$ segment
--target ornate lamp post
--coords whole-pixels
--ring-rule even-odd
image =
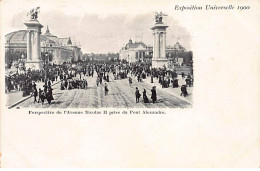
[[[44,65],[45,77],[45,86],[47,86],[47,82],[48,76],[49,67],[48,60],[47,61],[48,55],[49,55],[47,49],[44,55],[45,55],[44,61]]]
[[[47,48],[47,41],[45,41],[44,45],[45,43],[45,52],[43,53],[44,57],[44,68],[45,76],[45,80],[44,83],[45,81],[45,86],[47,86],[48,77],[49,71],[49,56],[50,54]],[[52,47],[52,45],[49,46]]]

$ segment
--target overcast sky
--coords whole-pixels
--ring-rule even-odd
[[[26,14],[32,7],[40,6],[41,9],[38,20],[43,25],[42,32],[45,33],[46,27],[48,25],[51,33],[59,37],[71,37],[73,41],[80,42],[83,53],[99,53],[118,52],[123,45],[127,43],[130,37],[134,41],[142,41],[148,45],[152,45],[152,30],[150,29],[154,23],[154,11],[162,11],[169,15],[163,21],[169,26],[167,29],[167,45],[174,45],[179,37],[179,41],[186,49],[190,49],[191,36],[180,23],[179,20],[166,10],[166,6],[161,4],[155,0],[153,4],[145,7],[143,3],[136,1],[128,4],[122,1],[115,1],[111,0],[110,3],[101,0],[97,1],[87,1],[73,4],[69,1],[61,2],[63,1],[54,1],[59,3],[49,5],[50,1],[37,1],[37,3],[31,3],[32,1],[27,1],[20,7],[15,6],[15,1],[11,3],[5,3],[9,8],[9,10],[4,11],[4,15],[7,15],[5,25],[5,34],[17,30],[26,29],[25,25],[22,23],[27,19]],[[147,0],[146,4],[150,4]],[[15,11],[11,13],[10,11]]]

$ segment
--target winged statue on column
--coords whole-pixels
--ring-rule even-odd
[[[38,14],[40,11],[40,7],[37,7],[32,9],[27,13],[27,17],[29,14],[31,17],[31,19],[37,19],[38,18]]]
[[[169,16],[165,14],[164,15],[161,11],[160,13],[155,12],[155,22],[158,23],[162,23],[163,16]]]

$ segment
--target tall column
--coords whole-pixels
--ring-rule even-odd
[[[156,44],[155,42],[156,46],[156,50],[155,48],[156,54],[155,58],[156,56],[156,58],[160,58],[160,41],[159,32],[156,32]]]
[[[161,68],[164,66],[168,67],[168,60],[166,57],[166,29],[168,26],[163,24],[162,22],[156,22],[154,26],[151,28],[153,31],[154,35],[153,50],[152,67],[155,68]]]
[[[27,61],[25,64],[27,69],[29,69],[29,68],[38,70],[43,68],[43,62],[41,59],[41,48],[40,39],[41,29],[43,26],[39,23],[37,19],[32,19],[29,21],[24,23],[27,27],[28,32],[27,39]]]
[[[29,30],[27,33],[27,61],[31,61],[32,60],[31,53],[31,33]]]
[[[161,39],[162,37],[162,47],[161,45],[162,49],[161,54],[161,58],[166,58],[166,32],[162,32],[161,35],[162,33]]]
[[[36,47],[36,53],[37,53],[35,57],[35,60],[40,60],[41,56],[41,51],[40,36],[41,32],[42,31],[39,30],[35,31],[36,37],[36,44],[37,42]]]

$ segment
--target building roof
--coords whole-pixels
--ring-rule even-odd
[[[5,36],[6,42],[11,43],[26,43],[27,37],[27,31],[25,30],[17,30],[19,31],[15,31],[10,33]]]
[[[181,45],[179,45],[181,44],[177,41],[175,45],[174,44],[174,49],[177,50],[185,50],[185,48]]]
[[[46,30],[46,31],[43,35],[47,37],[53,37],[57,38],[58,37],[50,33],[48,26],[48,24]]]
[[[72,44],[70,38],[58,38],[58,41],[59,45],[63,46],[67,46]]]
[[[17,30],[19,31],[15,31],[10,33],[6,35],[5,34],[6,43],[27,43],[27,30]],[[40,35],[40,39],[42,43],[43,42],[47,41],[51,43],[55,43],[54,41],[50,39],[46,36],[44,35]]]
[[[68,45],[72,45],[72,42],[70,36],[67,42]]]
[[[136,42],[132,44],[132,48],[137,48],[141,46],[144,48],[148,47],[142,42]]]
[[[125,49],[138,48],[138,47],[147,48],[147,44],[146,46],[143,42],[135,42],[133,43],[131,39],[130,39],[128,43],[125,45]]]

